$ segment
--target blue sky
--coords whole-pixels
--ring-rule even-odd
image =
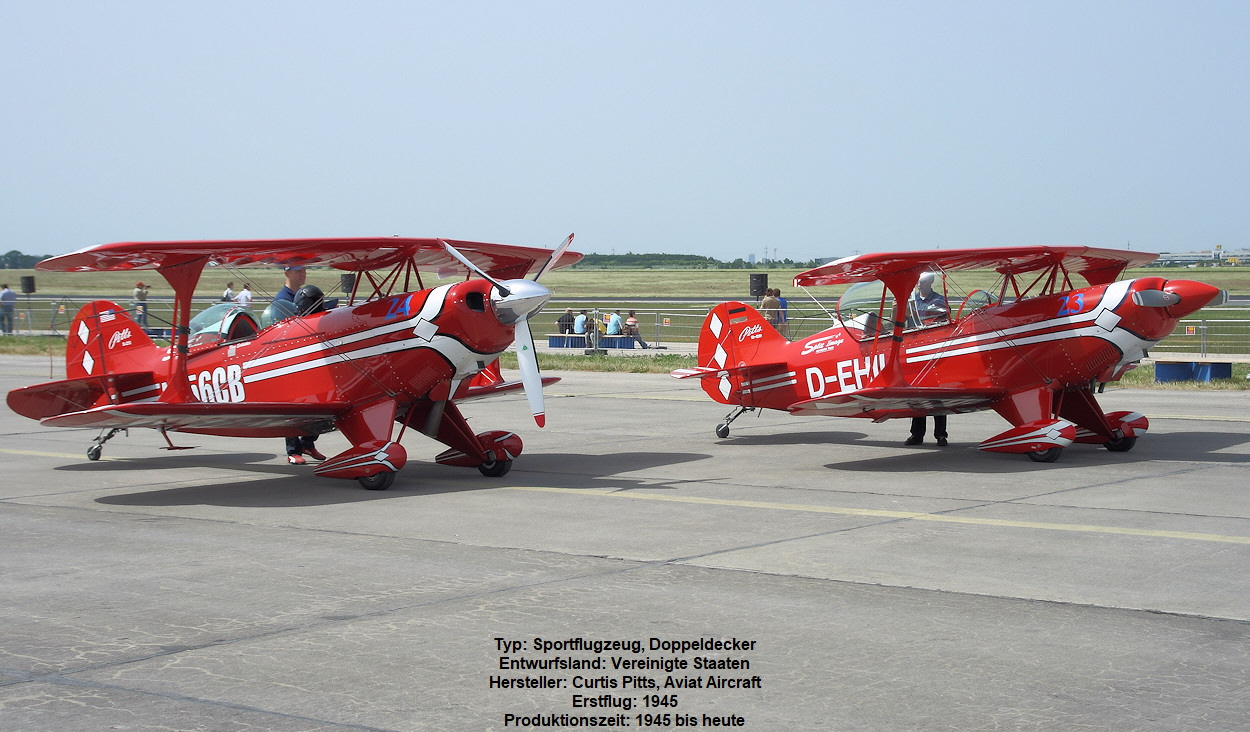
[[[553,247],[571,230],[581,252],[657,252],[806,259],[872,251],[1028,244],[1081,244],[1158,251],[1250,247],[1250,2],[648,2],[323,2],[91,2],[0,0],[0,249],[52,255],[107,241],[369,235],[435,236]]]

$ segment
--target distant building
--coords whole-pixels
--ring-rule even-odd
[[[1162,252],[1155,264],[1159,266],[1194,266],[1199,265],[1218,266],[1222,265],[1233,266],[1239,265],[1243,266],[1250,265],[1250,250],[1246,249],[1232,250],[1226,250],[1218,246],[1214,249],[1185,252]]]

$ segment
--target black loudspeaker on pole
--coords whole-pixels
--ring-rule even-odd
[[[356,275],[353,273],[344,273],[340,275],[340,288],[343,293],[350,295],[353,291],[355,284]]]
[[[768,273],[754,273],[750,275],[750,296],[755,297],[763,297],[768,287]]]
[[[34,276],[21,276],[21,289],[24,294],[31,294],[36,292],[36,281]]]

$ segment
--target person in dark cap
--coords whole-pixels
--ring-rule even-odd
[[[306,307],[320,306],[322,299],[320,289],[313,286],[305,286],[307,275],[304,266],[289,266],[284,268],[285,284],[274,297],[275,301],[291,301],[296,308],[299,315],[309,314],[298,309],[302,303]],[[316,436],[285,437],[285,447],[289,464],[300,465],[306,464],[305,455],[319,461],[324,461],[327,457],[315,448]],[[317,291],[316,303],[311,302],[310,293],[304,293],[309,289]]]

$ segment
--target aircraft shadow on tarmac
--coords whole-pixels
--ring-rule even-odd
[[[128,493],[99,497],[97,503],[126,506],[175,506],[206,505],[230,507],[304,507],[358,503],[483,490],[520,485],[535,485],[623,490],[644,485],[651,488],[664,488],[663,483],[616,477],[620,473],[707,459],[711,455],[684,453],[638,452],[597,455],[590,461],[585,454],[553,453],[523,455],[505,478],[485,478],[475,470],[439,465],[433,462],[411,461],[397,476],[394,484],[386,491],[365,491],[354,481],[312,477],[310,468],[295,468],[275,461],[274,454],[244,453],[185,455],[163,455],[67,465],[57,469],[87,473],[130,471],[145,488]],[[192,468],[224,470],[274,476],[275,480],[242,480],[167,487],[180,481],[178,471]]]
[[[892,448],[891,454],[865,459],[826,463],[829,470],[876,472],[953,472],[983,474],[1011,474],[1040,469],[1049,470],[1091,466],[1099,463],[1122,464],[1154,460],[1233,463],[1238,464],[1250,463],[1250,455],[1239,453],[1223,453],[1219,451],[1250,445],[1250,435],[1237,433],[1193,432],[1150,433],[1140,438],[1133,450],[1125,453],[1111,453],[1100,446],[1081,444],[1069,446],[1056,463],[1035,463],[1023,455],[985,452],[976,449],[976,442],[962,442],[954,437],[949,447],[938,448],[931,437],[921,446],[903,448],[902,439],[894,441],[869,439],[866,433],[809,431],[751,435],[724,439],[723,444],[750,446],[823,445],[835,450],[840,445],[849,445]]]

